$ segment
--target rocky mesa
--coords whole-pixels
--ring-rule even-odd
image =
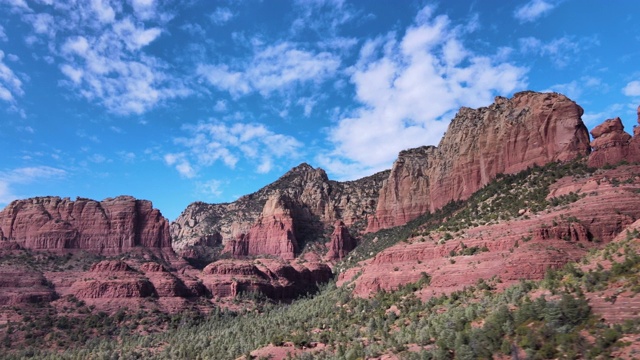
[[[79,198],[73,201],[68,198],[52,197],[40,197],[14,201],[0,212],[1,241],[7,246],[13,244],[25,249],[38,250],[85,250],[96,254],[109,255],[121,254],[135,248],[156,249],[172,254],[169,223],[158,210],[153,207],[150,201],[136,199],[129,196],[120,196],[99,201],[89,199]]]

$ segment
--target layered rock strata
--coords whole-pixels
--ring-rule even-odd
[[[492,105],[477,109],[461,108],[437,147],[424,147],[401,152],[392,169],[388,179],[383,183],[375,214],[369,217],[367,231],[374,232],[381,229],[402,225],[424,213],[437,210],[451,201],[463,200],[488,183],[501,173],[516,173],[534,165],[542,165],[555,161],[565,161],[589,154],[590,150],[588,131],[581,120],[583,109],[565,96],[555,93],[520,92],[511,98],[497,97]]]
[[[488,225],[484,225],[463,229],[450,240],[441,232],[434,232],[427,236],[416,236],[382,251],[370,259],[363,261],[339,275],[339,286],[351,280],[355,284],[354,293],[360,296],[368,296],[380,290],[393,290],[402,285],[418,281],[425,273],[430,276],[431,282],[422,295],[424,299],[439,294],[447,294],[465,287],[477,285],[479,279],[487,280],[496,277],[501,280],[500,286],[505,287],[523,279],[542,279],[548,268],[558,268],[570,261],[577,261],[587,253],[590,248],[596,248],[615,239],[640,218],[640,166],[634,165],[599,171],[592,175],[582,178],[568,176],[551,185],[549,199],[573,193],[580,199],[568,205],[560,205],[535,214],[524,214],[517,218]],[[476,248],[472,255],[465,255],[464,249]]]
[[[100,254],[110,255],[119,254],[135,248],[161,249],[172,253],[169,224],[159,211],[153,208],[151,202],[127,196],[121,196],[100,201],[79,198],[73,202],[69,198],[51,197],[40,197],[14,201],[0,212],[0,241],[6,243],[13,243],[22,248],[36,250],[51,250],[78,249]]]
[[[317,285],[328,281],[332,276],[331,270],[326,264],[318,263],[305,263],[295,262],[291,263],[276,259],[244,260],[235,259],[231,260],[221,260],[213,263],[204,268],[199,276],[209,293],[214,297],[235,297],[242,293],[260,293],[272,299],[280,300],[291,299],[299,295],[317,290]]]

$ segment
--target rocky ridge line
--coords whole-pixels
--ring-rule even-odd
[[[517,93],[510,99],[498,96],[492,105],[476,109],[462,107],[457,114],[437,147],[428,146],[401,152],[392,169],[388,179],[383,183],[375,214],[369,217],[367,231],[371,232],[404,224],[422,214],[435,211],[451,201],[463,200],[502,173],[509,174],[516,173],[536,164],[542,165],[555,161],[565,161],[590,154],[589,134],[581,119],[583,109],[565,96],[557,93],[539,93],[528,91]]]

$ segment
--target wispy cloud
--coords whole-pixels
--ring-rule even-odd
[[[5,31],[3,26],[0,23],[0,41],[8,41],[8,38]]]
[[[575,101],[581,98],[582,95],[585,91],[595,89],[600,89],[604,87],[602,83],[601,79],[594,77],[587,76],[583,76],[578,80],[574,80],[568,83],[559,84],[555,84],[544,90],[541,91],[545,92],[554,91],[565,95]]]
[[[491,57],[476,54],[465,47],[462,38],[466,29],[453,26],[447,16],[433,16],[434,8],[425,6],[417,16],[414,25],[408,28],[400,40],[393,34],[367,41],[362,48],[358,62],[351,70],[351,80],[356,90],[356,100],[362,105],[350,114],[342,117],[329,133],[329,140],[335,148],[332,152],[320,155],[317,160],[333,173],[344,178],[351,178],[388,167],[400,150],[426,144],[435,144],[446,128],[455,111],[461,106],[477,107],[489,104],[496,93],[507,94],[525,86],[527,70],[509,63],[497,61]]]
[[[289,158],[296,158],[303,144],[291,136],[275,133],[262,124],[238,123],[231,124],[216,122],[208,122],[195,125],[185,125],[183,128],[190,136],[176,138],[173,142],[184,147],[186,151],[164,154],[164,160],[167,165],[174,167],[183,176],[187,178],[193,178],[197,175],[198,169],[211,166],[219,162],[230,168],[234,168],[241,159],[245,159],[255,166],[257,173],[269,173],[272,169],[274,159]]]
[[[549,57],[554,65],[559,68],[564,68],[577,58],[582,51],[598,43],[597,39],[593,38],[584,38],[578,39],[572,36],[565,36],[546,42],[534,37],[525,37],[518,40],[521,53],[528,55],[536,55]]]
[[[4,52],[0,49],[0,100],[7,102],[12,105],[15,105],[16,100],[16,96],[21,96],[25,93],[22,88],[22,82],[17,76],[4,62]]]
[[[32,32],[26,39],[28,44],[44,43],[49,52],[42,57],[58,63],[59,69],[66,78],[61,84],[74,91],[81,97],[104,106],[110,112],[123,115],[143,113],[168,99],[187,96],[191,92],[179,77],[172,74],[170,66],[158,58],[147,53],[144,48],[159,38],[164,32],[163,27],[171,14],[158,10],[158,4],[153,0],[133,0],[128,3],[133,9],[132,14],[121,4],[103,0],[72,2],[53,2],[31,9],[27,4],[14,1],[13,11],[22,13],[21,19],[31,26]]]
[[[583,114],[582,117],[583,122],[590,128],[595,126],[603,122],[604,120],[612,118],[624,110],[625,106],[622,104],[617,103],[607,106],[603,111],[597,112],[590,112],[588,111]]]
[[[527,3],[517,8],[514,12],[514,17],[521,22],[532,22],[544,15],[548,13],[556,7],[556,4],[549,1],[541,0],[532,0]]]
[[[218,180],[213,179],[206,181],[196,182],[196,191],[199,196],[204,196],[208,198],[216,198],[222,195],[222,191],[221,186],[222,186],[222,182]]]
[[[262,96],[267,96],[276,91],[283,91],[300,84],[319,83],[323,81],[334,74],[340,65],[341,61],[337,55],[327,52],[315,52],[296,48],[294,43],[284,42],[266,47],[256,46],[254,54],[249,60],[234,66],[226,64],[200,64],[197,69],[197,74],[208,81],[207,82],[220,90],[227,91],[233,96],[239,96],[258,91]]]
[[[215,24],[218,25],[222,25],[230,21],[234,16],[233,12],[228,8],[224,7],[218,7],[210,16],[211,21]]]
[[[293,3],[297,8],[298,17],[293,22],[291,26],[291,31],[294,36],[303,32],[303,30],[309,29],[321,36],[330,39],[335,38],[341,26],[349,22],[360,15],[352,6],[343,0],[297,0]],[[361,20],[365,18],[365,16],[361,16]]]
[[[20,185],[32,183],[44,180],[61,179],[67,176],[67,172],[64,170],[47,166],[35,166],[33,167],[27,167],[5,170],[0,176],[0,204],[6,204],[14,200],[25,196],[14,193],[16,192],[11,188],[16,185]]]

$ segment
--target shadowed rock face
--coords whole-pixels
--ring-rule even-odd
[[[169,223],[161,214],[159,210],[153,208],[151,202],[127,196],[122,196],[98,201],[80,198],[75,201],[58,197],[41,197],[14,201],[0,213],[0,234],[2,242],[13,242],[26,249],[45,250],[79,249],[95,253],[112,255],[122,253],[137,247],[155,249],[164,249],[171,252]]]
[[[437,147],[424,147],[401,152],[381,190],[375,216],[370,216],[367,231],[372,232],[385,228],[401,225],[428,211],[435,211],[453,200],[463,200],[488,183],[501,173],[516,173],[536,164],[541,165],[554,161],[565,161],[589,154],[590,149],[588,132],[581,120],[583,109],[564,95],[553,93],[520,92],[510,99],[498,97],[492,105],[478,109],[462,108],[451,122],[447,132]]]
[[[331,270],[326,264],[316,263],[309,263],[287,262],[277,259],[244,260],[235,259],[231,260],[221,260],[213,263],[204,268],[198,276],[211,296],[223,298],[228,297],[234,297],[241,293],[259,292],[270,298],[279,300],[293,298],[298,295],[317,290],[317,284],[327,282],[332,276]]]

